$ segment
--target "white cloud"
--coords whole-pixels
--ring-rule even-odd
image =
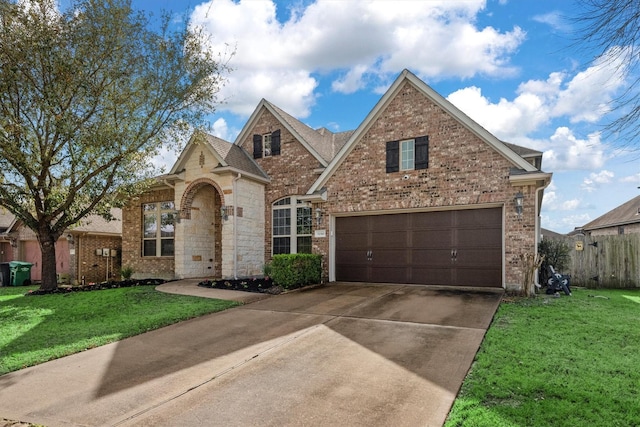
[[[557,116],[569,116],[572,123],[582,122],[595,123],[611,110],[611,101],[614,95],[624,84],[624,74],[628,64],[622,63],[620,58],[614,58],[609,54],[616,49],[612,49],[596,61],[593,66],[575,76],[559,94],[552,115]]]
[[[593,170],[601,168],[604,164],[607,158],[605,154],[605,147],[600,140],[600,134],[596,133],[589,135],[587,139],[578,139],[568,127],[561,127],[556,129],[555,133],[550,138],[550,143],[552,147],[544,152],[543,157],[543,163],[547,169],[556,171],[561,170]]]
[[[640,173],[638,173],[636,174],[624,177],[620,179],[620,182],[625,183],[633,183],[640,184]]]
[[[596,190],[600,186],[604,184],[608,184],[612,182],[615,175],[613,172],[607,170],[603,170],[598,173],[592,173],[587,177],[583,181],[581,188],[588,192],[592,192]]]
[[[332,85],[332,89],[336,92],[347,94],[353,93],[363,88],[364,85],[363,78],[364,73],[367,71],[367,66],[363,65],[358,65],[349,70],[345,76],[339,79],[334,81]]]
[[[549,25],[551,27],[556,30],[561,31],[567,31],[571,30],[571,26],[563,16],[561,12],[553,11],[548,13],[539,15],[535,15],[532,19],[537,22]]]
[[[548,120],[548,108],[544,103],[544,99],[532,93],[522,93],[512,101],[502,98],[496,103],[491,103],[489,99],[483,96],[479,87],[469,87],[457,91],[449,95],[447,99],[496,136],[507,141],[512,141],[516,136],[525,135],[536,130],[542,124]]]
[[[423,78],[472,77],[480,74],[501,77],[517,72],[508,61],[524,39],[526,34],[518,27],[502,32],[491,27],[477,28],[476,18],[486,5],[484,0],[470,0],[462,2],[439,1],[419,2],[382,0],[376,1],[342,1],[318,0],[303,8],[292,9],[288,22],[277,22],[275,4],[270,1],[250,1],[212,0],[195,7],[191,17],[191,25],[200,26],[211,35],[211,46],[214,52],[226,52],[231,45],[236,49],[229,65],[234,69],[221,93],[226,102],[221,108],[245,116],[251,113],[260,99],[267,98],[298,118],[308,116],[316,98],[315,90],[318,84],[313,74],[339,71],[341,75],[333,84],[333,91],[349,93],[362,89],[368,83],[382,87],[390,76],[407,67]]]

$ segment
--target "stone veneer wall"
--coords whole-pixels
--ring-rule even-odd
[[[184,176],[184,181],[178,181],[175,185],[176,208],[180,210],[183,218],[176,228],[176,278],[208,276],[212,278],[222,278],[254,276],[261,274],[264,261],[264,184],[242,176],[237,179],[237,173],[228,171],[217,174],[211,172],[220,162],[207,148],[194,145],[186,158]],[[226,206],[227,218],[223,219],[221,213],[221,206]],[[214,260],[212,270],[205,264],[210,259]],[[236,238],[238,244],[237,251],[233,251]],[[233,203],[237,203],[237,218]],[[234,199],[234,184],[237,192]],[[213,254],[209,258],[206,253]],[[236,222],[238,228],[235,234]],[[234,253],[237,257],[234,263]]]

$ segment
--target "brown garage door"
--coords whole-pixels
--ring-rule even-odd
[[[336,218],[336,281],[363,281],[367,282],[500,287],[502,283],[502,208],[480,209]]]

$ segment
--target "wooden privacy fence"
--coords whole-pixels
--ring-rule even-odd
[[[579,235],[567,237],[563,239],[569,244],[571,257],[570,273],[572,285],[593,288],[640,288],[640,234],[587,236]]]

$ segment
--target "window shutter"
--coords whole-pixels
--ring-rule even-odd
[[[428,168],[428,160],[429,156],[428,151],[428,136],[424,136],[415,138],[415,168],[416,170]]]
[[[399,141],[390,141],[386,143],[386,172],[388,173],[395,172],[399,171]]]
[[[273,156],[278,155],[280,155],[280,145],[281,147],[280,140],[280,130],[277,130],[271,133],[271,146],[272,154]]]
[[[255,159],[262,158],[262,136],[254,133],[253,138],[253,158]]]

